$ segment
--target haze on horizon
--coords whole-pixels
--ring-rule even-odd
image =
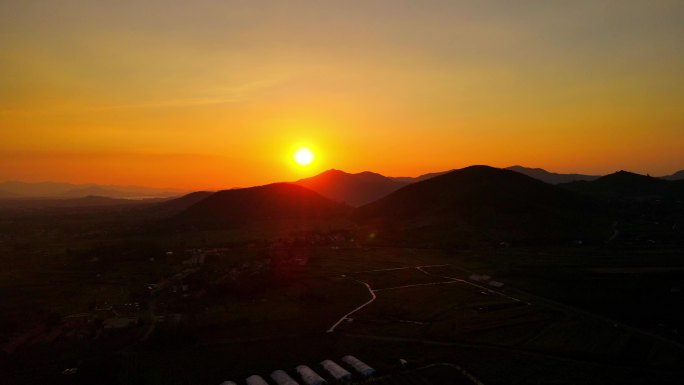
[[[249,185],[296,179],[332,168],[353,172],[369,170],[392,176],[415,175],[476,164],[504,167],[519,164],[562,172],[603,174],[622,169],[657,175],[669,174],[684,167],[684,73],[684,1],[584,1],[562,2],[528,1],[384,1],[361,2],[197,1],[95,2],[29,1],[0,3],[0,180],[52,180],[197,189]],[[306,145],[316,153],[316,161],[306,169],[289,161],[293,150]]]

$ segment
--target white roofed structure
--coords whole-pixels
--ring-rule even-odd
[[[342,361],[349,365],[359,374],[365,377],[371,376],[376,372],[373,368],[361,361],[355,357],[350,355],[342,357]]]
[[[308,385],[323,385],[329,383],[324,378],[320,376],[309,367],[305,365],[298,365],[295,369],[304,382]]]
[[[231,381],[225,381],[220,384],[221,385],[238,385],[235,382]]]
[[[347,382],[351,381],[352,377],[351,373],[334,362],[330,360],[325,360],[320,363],[326,371],[338,382]]]
[[[268,384],[261,376],[257,375],[253,375],[246,378],[246,384],[249,385],[268,385]]]
[[[276,370],[271,373],[270,377],[279,385],[299,385],[293,378],[288,375],[285,371],[281,370]]]
[[[324,385],[328,382],[306,365],[300,365],[295,368],[297,372],[305,383],[307,385]]]

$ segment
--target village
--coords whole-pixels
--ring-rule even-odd
[[[32,355],[58,350],[73,358],[74,366],[64,368],[63,374],[68,375],[78,373],[79,356],[83,356],[86,349],[89,353],[123,351],[150,340],[157,329],[170,330],[181,327],[192,318],[214,307],[212,297],[218,291],[227,291],[221,295],[236,296],[256,282],[284,279],[306,266],[313,247],[337,248],[354,246],[353,238],[347,233],[339,232],[331,233],[307,232],[260,243],[250,243],[226,247],[197,247],[175,250],[166,250],[159,256],[146,258],[142,263],[148,266],[163,265],[165,271],[172,265],[171,272],[155,280],[141,281],[132,286],[122,276],[116,294],[109,299],[105,294],[86,308],[61,316],[56,314],[39,322],[28,330],[11,338],[2,345],[1,350],[6,354]],[[89,258],[88,263],[97,271],[97,264],[104,260],[96,255]],[[97,279],[104,280],[103,273],[94,273]]]

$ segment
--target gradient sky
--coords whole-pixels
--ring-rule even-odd
[[[352,172],[370,170],[394,176],[419,174],[481,163],[502,167],[519,164],[563,172],[606,173],[621,169],[661,175],[684,168],[684,1],[399,1],[55,1],[0,1],[0,181],[7,179],[136,184],[194,189],[242,186],[297,179],[332,167]],[[289,158],[299,145],[309,145],[318,155],[310,168],[297,168]]]

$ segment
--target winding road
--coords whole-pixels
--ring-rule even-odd
[[[403,285],[399,286],[378,289],[374,289],[366,282],[354,278],[350,278],[364,285],[367,289],[371,297],[370,299],[344,315],[331,326],[326,332],[329,333],[334,332],[338,326],[352,315],[375,301],[377,297],[376,293],[379,292],[414,287],[442,285],[460,283],[472,286],[489,293],[498,295],[517,302],[521,302],[519,298],[512,297],[502,292],[458,278],[438,275],[427,272],[424,268],[449,266],[447,263],[440,265],[428,265],[393,268],[373,270],[359,271],[350,273],[350,274],[359,273],[376,272],[391,271],[409,269],[415,269],[427,275],[445,279],[447,281],[440,281],[416,284]],[[347,277],[345,274],[341,277]]]

